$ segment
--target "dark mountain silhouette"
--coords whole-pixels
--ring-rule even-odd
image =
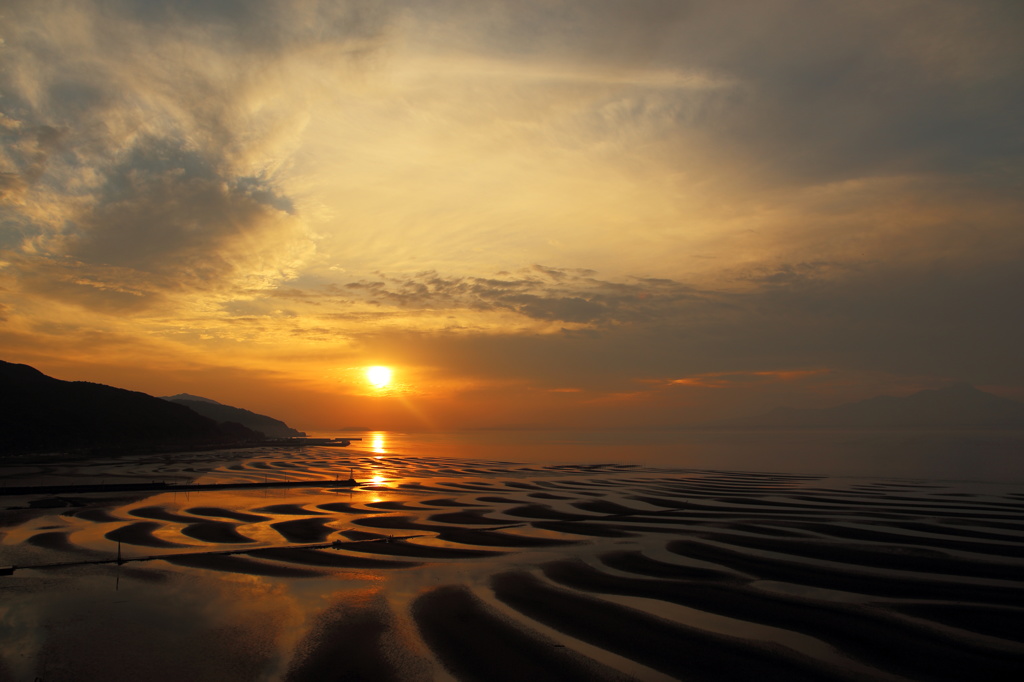
[[[172,401],[177,401],[181,400],[202,402],[219,405],[217,401],[210,399],[185,393],[181,393],[173,396],[162,396],[161,399]]]
[[[188,407],[197,413],[207,417],[219,423],[234,422],[261,433],[270,438],[280,438],[305,437],[305,433],[292,428],[282,421],[244,409],[226,405],[210,399],[183,393],[172,396],[162,397],[165,400]]]
[[[815,409],[779,408],[765,414],[723,422],[717,425],[744,428],[867,428],[888,429],[911,428],[944,429],[1024,429],[1024,404],[987,393],[964,382],[936,390],[924,390],[905,397],[881,396],[829,408]]]
[[[260,440],[260,435],[239,424],[220,424],[185,407],[146,394],[88,382],[69,382],[52,378],[29,366],[0,361],[0,454],[101,449],[105,451],[148,449],[160,450],[234,444]]]

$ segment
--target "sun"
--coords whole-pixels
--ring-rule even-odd
[[[391,383],[392,377],[392,368],[384,366],[372,366],[365,369],[368,382],[377,388],[385,388]]]

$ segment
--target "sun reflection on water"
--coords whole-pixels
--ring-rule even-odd
[[[385,448],[385,439],[383,433],[373,433],[371,443],[371,448],[373,452],[381,454],[386,454],[387,452]]]

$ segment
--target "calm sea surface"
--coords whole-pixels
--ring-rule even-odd
[[[350,446],[349,451],[431,457],[437,456],[551,464],[570,463],[623,463],[676,468],[738,470],[848,476],[886,476],[1024,483],[1024,432],[808,431],[719,432],[701,431],[482,431],[447,433],[406,433],[383,431],[312,434],[320,436],[350,436],[364,438]]]

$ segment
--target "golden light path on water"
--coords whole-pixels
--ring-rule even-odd
[[[370,444],[371,452],[375,453],[374,458],[374,464],[383,464],[383,455],[387,454],[385,436],[380,432],[372,433]],[[372,469],[370,481],[373,485],[378,486],[383,485],[387,480],[382,469]],[[380,498],[375,501],[380,501]]]

